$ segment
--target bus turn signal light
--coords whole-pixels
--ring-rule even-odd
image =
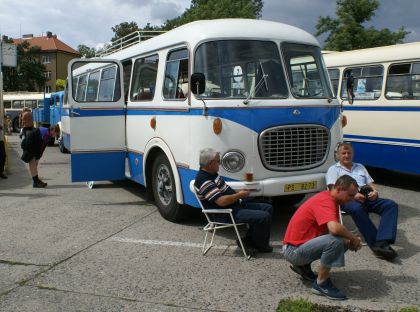
[[[150,127],[155,130],[156,128],[156,119],[154,116],[152,119],[151,117],[150,123]]]
[[[344,115],[342,115],[341,124],[343,129],[345,126],[346,126],[348,121],[346,116]]]
[[[219,134],[221,133],[222,129],[222,120],[221,122],[220,118],[216,118],[213,123],[213,129],[214,133],[218,135]]]

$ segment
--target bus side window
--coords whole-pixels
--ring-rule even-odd
[[[99,71],[95,71],[97,72],[90,73],[88,81],[87,89],[86,94],[86,102],[93,102],[97,101],[98,92],[99,80]]]
[[[129,85],[132,67],[132,61],[131,60],[123,62],[123,76],[124,94],[124,100],[126,104],[128,100]]]
[[[383,69],[382,65],[378,66],[368,66],[362,67],[348,68],[344,71],[343,76],[341,95],[341,99],[347,99],[347,89],[346,91],[347,78],[350,74],[354,77],[354,81],[353,90],[355,96],[355,100],[375,100],[379,98],[381,94],[382,87],[383,73]]]
[[[388,99],[420,99],[420,63],[407,63],[405,64],[392,64],[389,68],[388,74],[385,94]]]
[[[165,99],[185,99],[187,95],[189,86],[188,83],[188,49],[181,49],[179,50],[175,50],[168,53],[165,72],[163,95]]]
[[[134,64],[133,74],[132,78],[130,96],[131,101],[149,101],[153,100],[154,96],[157,77],[157,73],[159,60],[158,55],[154,55],[143,58],[137,59]]]
[[[104,102],[108,102],[115,101],[119,100],[120,96],[120,83],[118,71],[116,66],[112,66],[103,69],[101,73],[99,92],[98,100]]]
[[[328,69],[329,74],[335,96],[337,96],[338,92],[339,82],[339,78],[340,74],[339,69]]]

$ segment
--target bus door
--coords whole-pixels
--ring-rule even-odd
[[[72,177],[72,182],[88,181],[121,180],[125,178],[125,159],[126,155],[125,134],[125,108],[122,75],[122,67],[120,62],[116,60],[89,60],[75,59],[69,63],[68,70],[71,83],[68,84],[68,97],[69,105],[71,165]]]

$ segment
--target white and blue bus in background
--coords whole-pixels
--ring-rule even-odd
[[[254,196],[301,199],[306,193],[325,190],[325,172],[334,162],[334,149],[342,139],[341,108],[333,93],[319,45],[313,36],[295,27],[275,22],[241,19],[223,19],[194,22],[112,53],[100,59],[74,60],[69,64],[68,104],[64,106],[62,121],[64,141],[71,151],[72,181],[92,181],[130,179],[144,186],[154,198],[162,217],[172,221],[179,220],[184,210],[182,204],[198,207],[197,203],[188,186],[199,170],[199,153],[202,148],[211,147],[221,152],[220,174],[235,188],[250,187]]]
[[[18,92],[4,92],[3,96],[4,106],[4,112],[6,117],[7,115],[10,119],[12,124],[12,128],[14,132],[20,132],[19,117],[24,107],[31,109],[31,110],[38,107],[42,107],[44,103],[45,98],[49,99],[50,94],[46,94],[42,92],[32,92],[20,91]]]
[[[342,52],[324,53],[324,57],[338,100],[343,101],[345,114],[349,119],[348,123],[344,130],[344,140],[352,142],[355,150],[355,161],[363,163],[364,165],[415,174],[420,174],[420,61],[420,42]],[[351,106],[348,102],[348,96],[346,90],[347,78],[351,74],[353,78],[353,85],[354,101]]]

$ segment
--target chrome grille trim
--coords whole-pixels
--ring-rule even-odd
[[[262,132],[259,137],[259,146],[261,159],[265,167],[271,170],[283,171],[302,170],[313,168],[318,166],[324,162],[328,155],[330,143],[330,133],[328,128],[318,125],[286,125],[267,129]]]

